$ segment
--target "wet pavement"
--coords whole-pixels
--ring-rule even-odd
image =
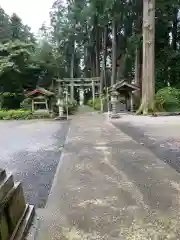
[[[122,114],[120,119],[116,120],[113,120],[113,124],[118,128],[131,137],[140,144],[143,145],[153,152],[158,158],[167,163],[172,167],[178,172],[180,173],[180,116],[171,116],[159,117],[153,118],[155,117],[142,116],[124,115]]]
[[[34,120],[30,121],[4,121],[0,122],[0,130],[1,134],[0,143],[0,167],[5,169],[13,174],[16,181],[20,181],[22,182],[27,202],[34,205],[39,208],[44,207],[50,190],[55,172],[60,159],[61,152],[67,133],[69,124],[66,122],[43,120]]]

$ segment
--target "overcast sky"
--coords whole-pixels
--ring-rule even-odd
[[[38,30],[41,26],[43,22],[45,22],[49,23],[49,12],[51,8],[54,1],[55,0],[0,0],[0,6],[4,9],[6,13],[10,15],[14,12],[18,14],[19,16],[23,21],[23,23],[29,25],[34,33],[37,33]]]

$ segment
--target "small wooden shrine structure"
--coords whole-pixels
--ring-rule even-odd
[[[38,88],[26,94],[26,97],[32,99],[32,110],[33,112],[40,111],[46,112],[50,113],[51,108],[51,104],[52,98],[54,95],[54,93],[50,91],[43,88]]]
[[[111,86],[108,90],[110,94],[113,88],[114,89],[119,93],[119,100],[122,97],[124,97],[126,108],[125,110],[134,111],[134,93],[135,93],[141,90],[140,89],[139,86],[136,85],[132,83],[128,83],[128,81],[124,80],[122,80]]]

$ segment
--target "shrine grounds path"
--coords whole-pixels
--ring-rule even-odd
[[[20,181],[22,182],[27,202],[34,205],[39,208],[44,207],[49,193],[57,166],[60,160],[61,150],[63,144],[69,127],[69,123],[61,123],[57,121],[41,120],[31,120],[23,121],[17,120],[19,121],[0,121],[0,131],[1,135],[0,140],[0,167],[5,169],[13,174],[16,181]]]
[[[180,174],[169,164],[165,163],[142,142],[136,141],[128,134],[121,130],[121,120],[111,123],[107,120],[106,116],[96,113],[85,113],[75,116],[72,120],[60,162],[58,166],[50,194],[45,208],[41,213],[42,218],[37,238],[39,240],[124,240],[171,239],[180,239]]]
[[[129,114],[121,114],[121,118],[117,120],[113,121],[113,124],[131,137],[140,144],[143,145],[150,150],[159,158],[163,161],[167,163],[173,168],[180,173],[180,116],[163,116],[159,117],[137,116]]]

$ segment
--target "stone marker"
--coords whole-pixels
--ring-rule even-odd
[[[6,176],[6,171],[1,169],[0,167],[0,183]]]
[[[18,183],[14,184],[13,176],[11,175],[7,175],[5,171],[1,169],[0,170],[0,240],[23,240],[28,230],[33,219],[35,213],[34,208],[33,206],[26,205],[23,190],[21,183]]]
[[[26,205],[23,192],[22,186],[19,182],[14,188],[14,191],[12,197],[9,199],[8,204],[6,208],[6,212],[7,214],[9,227],[11,232],[13,232],[16,227],[17,224],[24,211],[25,211]]]
[[[13,188],[14,184],[13,176],[11,175],[7,176],[5,176],[4,179],[3,178],[0,182],[0,204],[2,201],[11,189]]]
[[[4,212],[2,212],[0,216],[0,239],[3,240],[8,240],[9,238],[9,230],[8,226],[7,219]]]

